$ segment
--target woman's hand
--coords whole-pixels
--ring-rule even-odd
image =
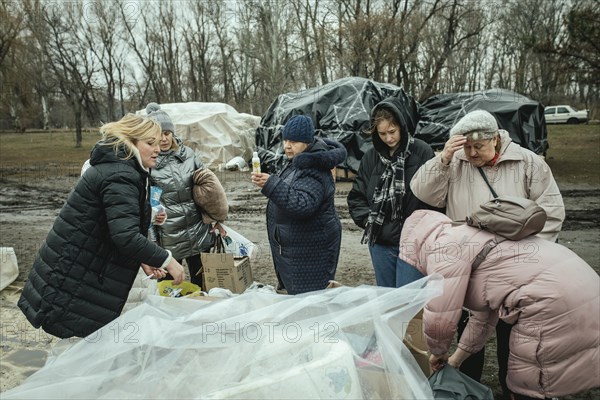
[[[431,354],[429,358],[429,362],[431,367],[434,372],[439,370],[445,366],[448,360],[448,353],[440,355],[435,355]]]
[[[213,232],[217,231],[221,237],[223,237],[227,236],[227,232],[219,222],[216,222],[212,229],[211,228],[210,233],[215,233]]]
[[[154,222],[155,225],[162,225],[165,221],[167,217],[166,211],[162,210],[160,212],[156,214]]]
[[[471,353],[465,351],[459,348],[458,348],[448,360],[448,364],[458,369],[465,360],[470,356],[471,356]]]
[[[452,159],[455,152],[459,150],[463,147],[467,140],[465,136],[461,135],[455,135],[450,137],[450,139],[446,142],[443,150],[441,154],[441,160],[444,165],[449,165]]]
[[[185,276],[184,268],[173,258],[171,258],[171,260],[167,266],[166,268],[168,272],[173,278],[173,284],[177,285],[178,284],[179,284],[184,280]]]
[[[152,279],[161,279],[165,277],[167,273],[165,270],[158,268],[154,268],[146,264],[142,263],[141,267],[146,275]]]
[[[254,173],[254,171],[251,175],[252,183],[261,188],[262,188],[268,179],[270,175],[265,173]]]

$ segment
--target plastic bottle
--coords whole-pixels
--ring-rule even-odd
[[[252,172],[255,173],[261,173],[261,170],[260,159],[258,155],[258,152],[254,151],[256,152],[253,152],[252,163]]]

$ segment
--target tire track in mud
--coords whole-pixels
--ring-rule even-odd
[[[68,195],[68,191],[57,189],[51,189],[43,187],[36,187],[23,184],[19,184],[12,186],[4,184],[0,191],[0,213],[11,213],[34,210],[53,210],[62,207]]]
[[[16,213],[24,211],[49,210],[55,210],[61,208],[67,198],[69,190],[59,186],[44,185],[40,186],[34,186],[21,183],[12,183],[4,180],[0,192],[0,213]],[[566,205],[566,216],[562,229],[568,231],[597,229],[600,224],[600,189],[576,189],[561,191]],[[267,198],[257,190],[251,189],[227,191],[230,207],[230,219],[248,220],[266,213]],[[346,201],[349,190],[343,189],[337,189],[335,196],[336,208],[341,219],[344,229],[354,230],[359,228],[354,225],[351,219]]]
[[[566,190],[562,192],[563,197],[566,205],[566,217],[562,229],[568,231],[597,229],[600,224],[600,189],[592,190]],[[228,192],[227,194],[230,201],[230,219],[239,218],[243,219],[257,216],[264,215],[266,211],[267,199],[258,191],[239,194],[235,192]],[[336,190],[335,200],[336,208],[341,219],[344,229],[354,230],[361,229],[354,225],[351,219],[346,201],[348,190]],[[577,205],[577,208],[571,207],[571,204]]]
[[[562,231],[575,231],[596,230],[600,225],[600,189],[576,190],[565,190],[561,191],[562,196],[565,203],[566,213],[565,221],[563,222]]]

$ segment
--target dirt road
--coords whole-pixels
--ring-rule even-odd
[[[19,290],[27,276],[34,258],[77,176],[47,178],[26,181],[13,179],[4,175],[0,193],[0,247],[14,247],[19,262],[20,274],[13,286],[0,293],[0,315],[2,323],[0,367],[0,391],[16,386],[27,376],[42,366],[45,361],[50,346],[56,339],[34,329],[29,325],[15,305]],[[226,224],[258,245],[259,254],[253,266],[254,280],[267,284],[276,284],[265,228],[265,212],[266,200],[250,182],[249,173],[235,172],[220,172],[218,176],[224,184],[230,203],[230,216]],[[559,241],[585,259],[596,271],[600,271],[600,188],[583,186],[561,186],[559,181],[567,210],[567,216]],[[363,232],[353,224],[348,212],[346,196],[351,187],[351,182],[337,182],[336,206],[343,223],[342,249],[336,279],[344,285],[375,284],[374,275],[367,247],[359,243]],[[497,370],[493,357],[487,357],[484,382],[499,393],[496,376]],[[570,399],[588,399],[600,397],[600,391],[592,391]],[[495,354],[494,339],[488,347],[490,356]]]

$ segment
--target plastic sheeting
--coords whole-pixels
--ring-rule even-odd
[[[441,150],[448,138],[450,128],[466,113],[475,109],[483,109],[491,112],[497,119],[501,128],[507,130],[515,142],[539,154],[544,154],[548,147],[543,107],[540,103],[508,90],[496,89],[474,92],[441,94],[431,97],[420,105],[400,87],[389,84],[384,84],[363,78],[351,77],[334,81],[319,87],[279,95],[263,116],[256,131],[256,143],[263,168],[270,172],[278,170],[283,164],[284,156],[281,144],[281,130],[286,121],[296,114],[308,115],[312,117],[318,136],[330,138],[344,144],[348,152],[347,160],[339,167],[357,172],[363,155],[372,145],[371,138],[363,133],[369,128],[370,113],[374,105],[387,97],[399,97],[413,118],[408,124],[416,127],[415,136],[423,140],[437,150]]]
[[[175,125],[176,135],[183,140],[184,144],[196,151],[205,165],[212,169],[217,169],[236,156],[240,156],[244,159],[251,159],[254,147],[255,131],[260,121],[260,117],[238,112],[232,107],[223,103],[187,102],[189,103],[176,103],[160,104],[161,108],[170,116]],[[137,112],[137,114],[146,115],[145,109]]]
[[[459,93],[440,94],[429,98],[419,107],[420,120],[417,125],[415,136],[430,144],[436,150],[441,150],[449,137],[449,129],[463,116],[470,111],[478,109],[487,110],[495,116],[500,127],[508,131],[512,140],[537,154],[545,154],[548,147],[547,138],[547,131],[544,116],[544,108],[542,104],[512,91],[501,89],[491,89],[483,91]]]
[[[294,296],[271,294],[254,291],[230,298],[211,302],[203,300],[149,296],[145,303],[131,310],[88,337],[75,343],[60,354],[49,358],[45,366],[19,386],[2,394],[3,399],[91,398],[95,399],[198,398],[233,399],[362,398],[377,399],[386,398],[425,399],[433,396],[427,379],[402,341],[408,322],[428,300],[442,293],[442,276],[434,275],[398,289],[369,286],[343,287]]]
[[[363,154],[372,146],[370,136],[363,134],[369,128],[370,114],[372,107],[387,97],[399,97],[414,116],[414,124],[418,119],[416,101],[399,87],[391,84],[384,84],[358,77],[350,77],[333,81],[323,86],[279,95],[263,116],[256,131],[256,143],[263,168],[267,173],[276,170],[282,165],[284,156],[282,148],[281,131],[283,126],[292,116],[300,114],[310,116],[313,120],[317,136],[326,137],[344,144],[348,152],[348,157],[341,167],[357,172]]]

